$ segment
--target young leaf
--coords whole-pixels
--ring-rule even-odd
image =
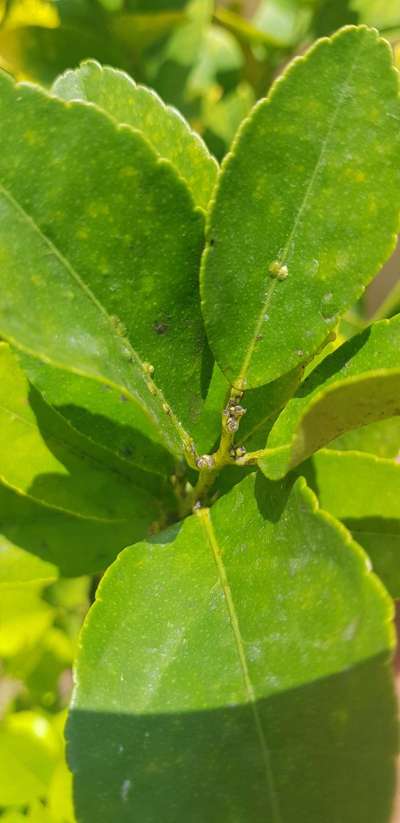
[[[295,60],[274,87],[268,99],[259,103],[243,125],[223,169],[208,223],[208,243],[202,266],[202,286],[203,312],[211,348],[227,379],[238,388],[252,388],[268,382],[304,362],[322,345],[342,313],[357,299],[395,246],[399,215],[398,192],[400,184],[399,137],[400,108],[397,76],[391,65],[391,51],[372,29],[347,27],[332,38],[319,41],[306,56]]]
[[[30,386],[6,343],[0,345],[0,482],[30,499],[72,514],[94,519],[101,522],[127,521],[153,498],[152,508],[154,512],[154,499],[160,494],[161,482],[159,477],[132,468],[114,459],[69,427],[61,417],[44,403],[37,391]]]
[[[204,509],[155,539],[127,549],[104,577],[82,636],[76,691],[68,728],[70,766],[74,772],[77,813],[80,823],[130,821],[174,823],[234,820],[241,823],[305,821],[382,823],[387,819],[393,776],[393,755],[396,745],[395,716],[386,657],[392,643],[390,601],[376,578],[369,573],[366,558],[341,525],[317,508],[316,500],[301,478],[296,484],[273,484],[252,474],[210,510]]]
[[[160,157],[168,159],[186,183],[196,204],[206,210],[216,180],[218,165],[199,136],[191,130],[187,123],[175,109],[165,105],[161,99],[154,91],[136,84],[126,73],[107,67],[103,67],[94,61],[88,61],[75,71],[68,71],[56,80],[52,90],[54,94],[66,100],[80,100],[93,103],[113,117],[120,124],[126,124],[142,132]]]
[[[380,321],[353,338],[324,360],[310,375],[284,409],[270,432],[265,449],[260,453],[259,464],[265,475],[274,479],[281,477],[290,469],[299,464],[314,452],[348,430],[379,420],[400,414],[400,315],[390,320]]]
[[[191,197],[169,162],[160,160],[142,136],[130,128],[117,125],[93,106],[61,101],[33,87],[15,84],[3,74],[0,78],[0,114],[4,131],[0,162],[1,254],[1,280],[4,297],[0,311],[0,333],[17,347],[53,365],[113,385],[144,410],[170,450],[178,452],[191,441],[184,428],[198,411],[206,389],[209,357],[202,326],[197,287],[199,257],[203,234],[201,213],[193,208]],[[153,381],[149,373],[149,363],[157,369]]]
[[[394,599],[400,597],[400,465],[390,460],[356,452],[342,452],[325,449],[314,455],[309,471],[309,480],[319,498],[321,506],[342,521],[370,556],[375,571],[381,578]]]

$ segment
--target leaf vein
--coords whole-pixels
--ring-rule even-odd
[[[213,527],[209,509],[200,509],[196,513],[200,519],[217,567],[221,587],[223,591],[237,650],[249,706],[252,713],[257,736],[259,743],[273,814],[273,823],[281,823],[282,819],[272,770],[270,753],[266,739],[260,715],[258,711],[256,695],[252,682],[247,661],[244,642],[241,633],[239,621],[221,551]]]

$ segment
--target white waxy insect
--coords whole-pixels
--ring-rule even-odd
[[[214,457],[211,455],[206,454],[197,458],[196,463],[197,468],[201,469],[206,468],[211,468],[214,466],[215,460],[214,462]]]

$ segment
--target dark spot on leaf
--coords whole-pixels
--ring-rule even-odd
[[[211,247],[215,246],[216,242],[215,238],[211,238],[209,242],[209,244]]]
[[[153,327],[154,331],[159,335],[162,335],[166,333],[168,329],[168,325],[164,322],[156,322]]]
[[[123,456],[128,458],[132,456],[133,454],[133,449],[129,446],[125,446],[120,450],[120,454]]]
[[[129,402],[128,396],[127,398],[125,395],[121,394],[120,397],[121,402]]]

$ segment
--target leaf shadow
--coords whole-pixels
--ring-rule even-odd
[[[132,494],[145,505],[150,493],[159,492],[162,482],[161,478],[134,466],[113,463],[111,454],[109,460],[107,453],[73,427],[50,406],[44,400],[36,388],[30,384],[29,397],[29,404],[35,416],[37,426],[44,444],[60,465],[60,471],[37,473],[29,486],[28,493],[33,499],[69,512],[102,519],[128,519],[130,510],[129,500]],[[132,505],[132,516],[138,506]],[[111,478],[113,482],[113,492],[110,487]]]
[[[324,384],[330,378],[341,371],[346,364],[365,346],[368,341],[371,331],[369,327],[346,342],[329,355],[315,368],[304,382],[299,387],[295,396],[301,398],[306,397]]]
[[[266,734],[267,755],[263,757],[254,724],[254,710],[248,706],[231,705],[209,710],[139,715],[72,708],[67,730],[69,764],[75,774],[75,796],[78,819],[83,822],[117,823],[180,823],[340,823],[389,823],[395,784],[395,757],[397,750],[396,706],[388,655],[380,654],[346,671],[258,700],[255,708]],[[127,682],[125,705],[129,706],[129,686]]]

